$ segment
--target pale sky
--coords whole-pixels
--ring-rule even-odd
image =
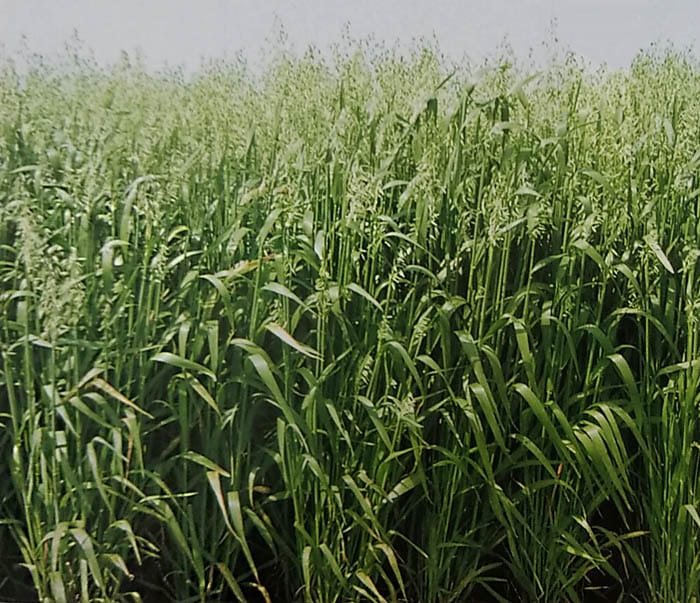
[[[282,24],[292,47],[299,52],[312,44],[322,50],[339,41],[346,27],[353,38],[373,37],[389,45],[409,46],[413,40],[423,37],[437,40],[442,51],[453,61],[466,56],[477,62],[495,53],[506,39],[518,57],[526,58],[532,48],[536,60],[547,59],[550,52],[542,44],[557,38],[560,51],[572,50],[594,65],[604,63],[613,68],[626,67],[638,51],[656,42],[664,46],[671,42],[678,50],[693,46],[696,57],[700,22],[700,0],[280,0],[0,0],[0,53],[14,58],[28,51],[52,59],[58,55],[75,33],[101,64],[116,61],[121,51],[140,51],[150,67],[181,65],[190,72],[204,59],[233,57],[239,50],[253,63],[259,62],[271,40],[276,40]]]

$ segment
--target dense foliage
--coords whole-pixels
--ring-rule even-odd
[[[125,62],[110,70],[38,68],[21,77],[7,64],[0,75],[0,467],[0,590],[45,601],[184,600],[449,602],[466,601],[693,600],[700,587],[699,557],[700,249],[700,69],[686,55],[642,53],[627,71],[593,73],[568,60],[533,75],[506,63],[480,72],[451,72],[428,50],[408,59],[359,51],[331,66],[318,57],[280,58],[259,78],[237,65],[212,65],[190,81],[175,73],[155,76]]]

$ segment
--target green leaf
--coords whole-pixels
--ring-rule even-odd
[[[276,282],[272,282],[264,285],[261,289],[287,298],[293,301],[308,311],[309,308],[300,298],[287,287],[280,283]]]
[[[355,283],[349,283],[347,286],[348,290],[352,291],[366,300],[375,307],[381,312],[383,313],[383,309],[379,302],[362,287]]]
[[[667,271],[672,274],[675,274],[674,269],[668,258],[660,246],[656,237],[651,234],[648,234],[643,237],[644,241]]]
[[[230,491],[227,496],[228,508],[233,524],[233,528],[248,564],[249,568],[259,583],[258,571],[247,541],[244,527],[239,494],[237,491]]]
[[[384,425],[379,417],[374,405],[366,396],[359,395],[357,398],[366,410],[382,441],[389,452],[393,452],[393,444]]]
[[[220,475],[227,477],[230,477],[230,473],[214,462],[203,455],[193,451],[186,451],[183,455],[184,458]]]
[[[624,357],[619,352],[608,356],[614,365],[622,379],[631,401],[638,424],[642,422],[644,416],[644,412],[638,387],[628,363]]]
[[[484,388],[481,384],[470,384],[470,388],[475,396],[484,415],[487,423],[493,434],[499,447],[505,451],[505,443],[503,433],[503,429],[496,407]]]
[[[215,470],[207,471],[207,478],[211,488],[214,493],[225,523],[230,532],[235,535],[234,529],[230,522],[228,511],[222,488],[220,479],[222,474],[220,471]]]
[[[406,476],[397,483],[387,495],[385,501],[393,503],[400,497],[414,488],[421,483],[422,479],[421,475],[417,473],[413,473]]]
[[[216,375],[206,367],[202,365],[169,352],[160,352],[151,358],[151,362],[157,362],[169,365],[178,368],[201,374],[208,377],[214,381],[216,381]]]
[[[333,554],[330,549],[326,543],[321,543],[319,548],[324,557],[328,563],[332,571],[341,587],[345,587],[347,581],[341,570],[339,565]]]
[[[70,529],[71,534],[83,552],[94,581],[103,591],[105,587],[99,562],[95,553],[92,541],[90,537],[83,528],[75,527]]]
[[[243,593],[239,584],[236,580],[228,567],[221,562],[217,562],[216,567],[224,578],[227,584],[234,594],[237,600],[241,603],[247,603],[248,599]]]
[[[203,385],[194,376],[190,376],[187,382],[192,388],[209,406],[219,416],[221,416],[221,412],[219,407],[217,403],[213,397]]]
[[[572,463],[571,457],[566,445],[557,430],[549,415],[545,406],[528,386],[522,383],[516,383],[513,387],[518,393],[527,403],[545,430],[549,437],[551,442],[555,445],[563,460],[568,464]]]
[[[376,586],[370,577],[363,570],[358,570],[354,575],[367,587],[374,597],[374,601],[378,601],[380,603],[387,603],[386,599],[380,594]]]
[[[264,328],[274,335],[287,345],[304,355],[308,357],[316,360],[321,358],[318,352],[312,348],[303,344],[297,340],[287,331],[281,326],[275,323],[267,323]]]

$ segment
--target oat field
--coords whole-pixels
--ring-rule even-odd
[[[670,51],[642,52],[624,72],[593,71],[569,57],[538,72],[504,61],[486,68],[448,68],[434,51],[416,51],[409,58],[360,48],[333,62],[311,54],[298,60],[282,54],[260,75],[239,63],[213,63],[191,78],[176,72],[152,74],[126,59],[109,70],[81,63],[68,70],[38,65],[21,76],[9,63],[0,68],[0,552],[0,595],[6,600],[52,602],[135,601],[388,602],[587,601],[691,602],[700,592],[700,130],[700,67],[690,56]]]

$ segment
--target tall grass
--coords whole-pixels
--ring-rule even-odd
[[[177,74],[154,76],[127,62],[105,72],[86,65],[67,73],[40,67],[21,78],[7,65],[0,77],[0,448],[1,563],[8,577],[0,587],[44,601],[210,600],[330,602],[335,601],[692,601],[699,591],[698,422],[700,367],[698,259],[700,255],[700,70],[688,57],[675,53],[644,53],[623,73],[592,73],[569,60],[533,74],[506,63],[478,72],[450,71],[427,49],[409,59],[357,51],[332,66],[317,57],[281,58],[259,79],[240,65],[214,65],[190,81]]]

